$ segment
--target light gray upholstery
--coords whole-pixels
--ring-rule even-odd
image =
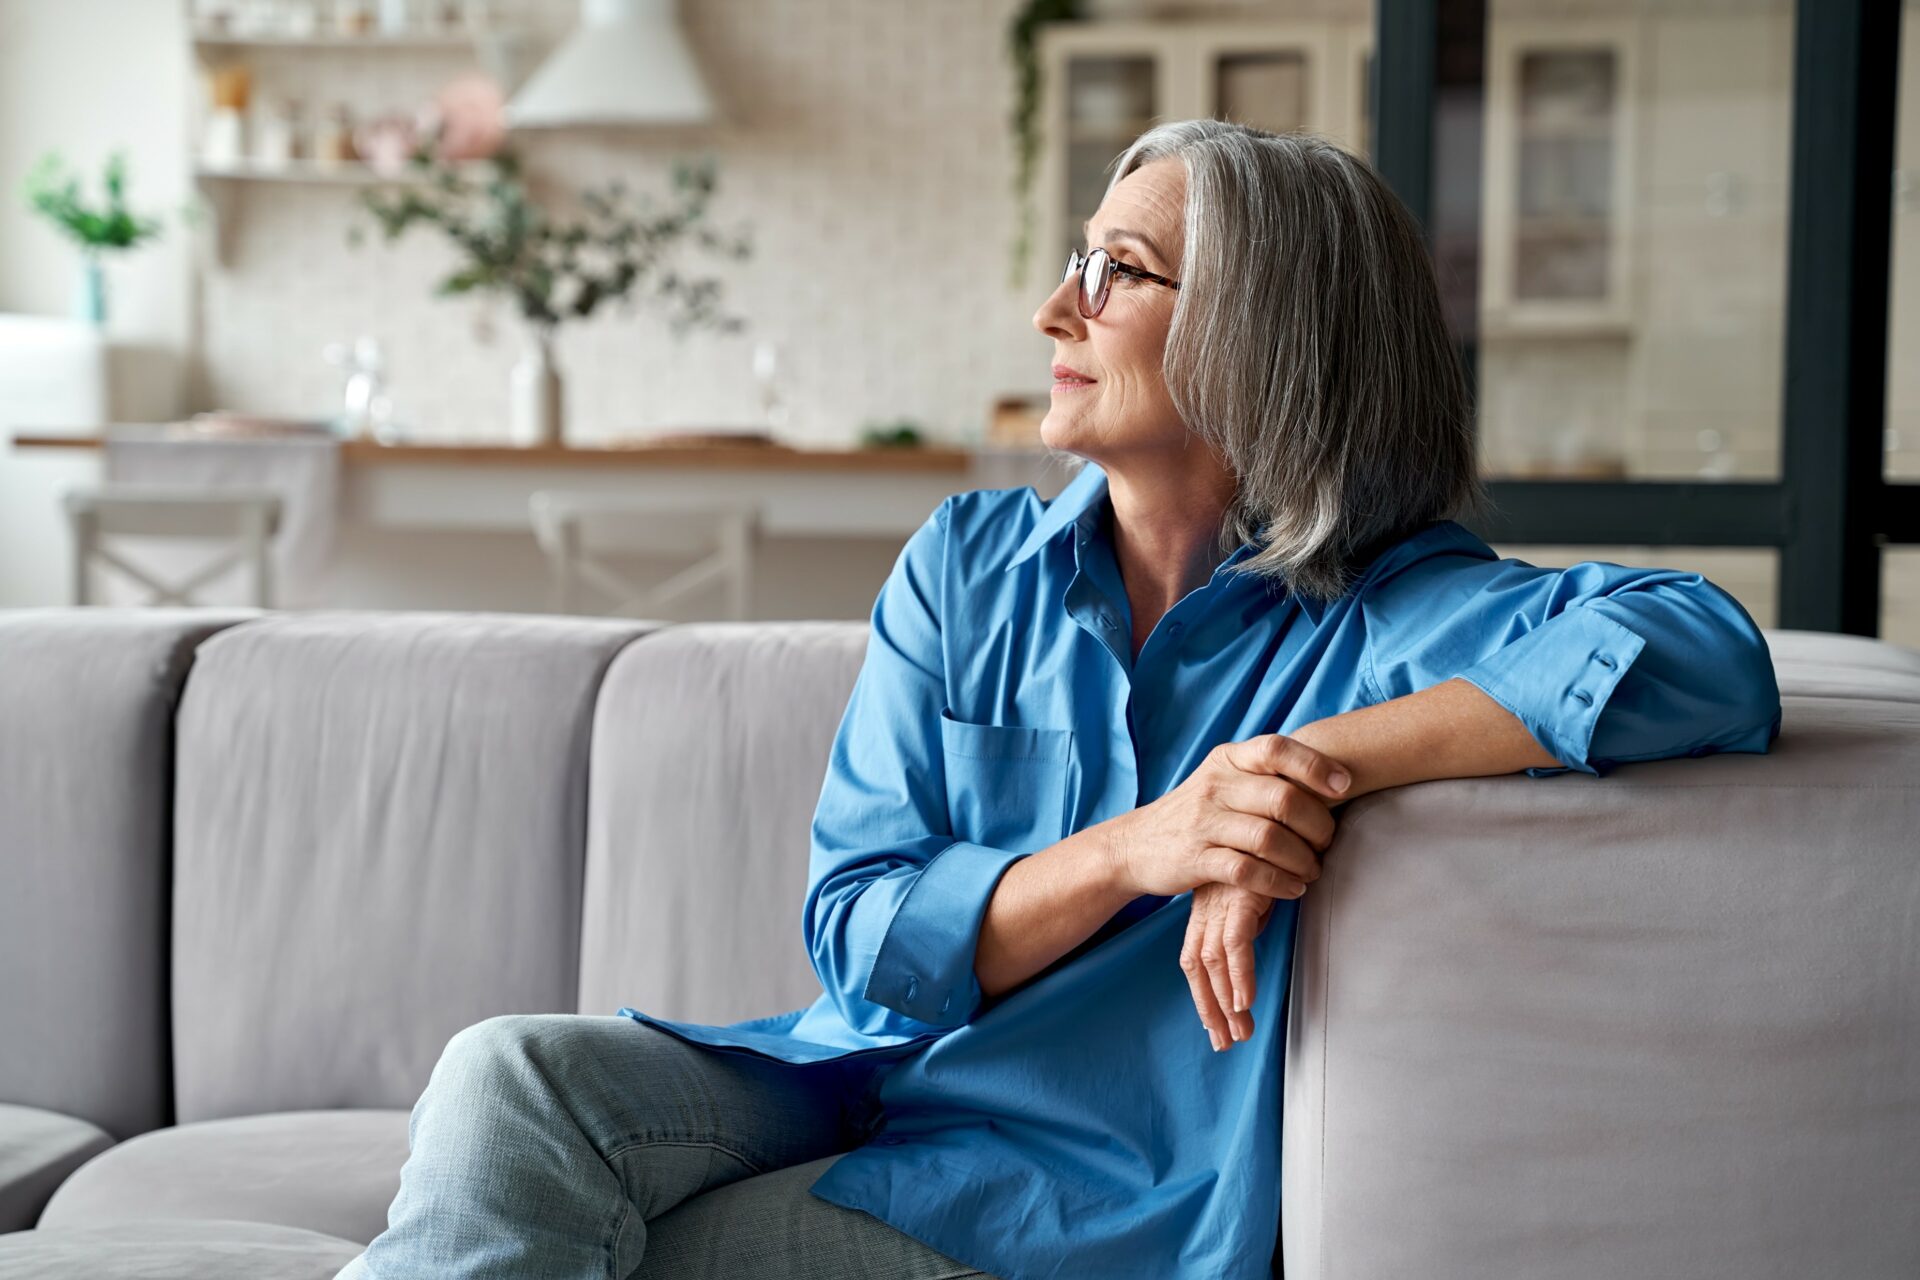
[[[167,1123],[166,870],[173,715],[196,644],[252,611],[46,609],[0,611],[0,1011],[0,1101],[85,1119],[119,1139]]]
[[[127,815],[165,803],[166,769],[174,769],[173,1060],[182,1124],[91,1154],[84,1130],[60,1158],[77,1164],[33,1231],[0,1236],[0,1277],[330,1277],[382,1228],[405,1154],[406,1115],[449,1036],[494,1013],[620,1007],[719,1023],[803,1006],[819,993],[799,932],[812,810],[868,634],[865,623],[642,624],[506,615],[286,613],[160,644],[139,627],[31,651],[41,678],[0,677],[0,875],[47,900],[72,860],[17,854],[11,818],[52,794],[79,795],[115,725],[145,727],[152,752],[121,742],[124,786],[103,792],[99,815],[65,806],[69,847],[103,850],[107,909],[153,918],[164,842]],[[1920,757],[1920,654],[1860,638],[1769,631],[1787,715],[1773,751],[1620,766],[1610,777],[1454,779],[1357,800],[1302,911],[1286,1070],[1285,1260],[1292,1280],[1615,1275],[1912,1277],[1920,1265]],[[158,967],[151,955],[72,910],[44,921],[0,899],[0,956],[0,1084],[39,1061],[13,1027],[74,1047],[78,1098],[154,1073],[153,1019],[110,1034],[67,968],[93,965],[111,1019],[143,1006],[114,984]],[[168,759],[165,713],[134,709],[197,644]],[[78,735],[36,755],[15,708],[33,708],[40,735]],[[0,657],[25,642],[0,615]],[[10,1111],[0,1106],[0,1187]]]
[[[113,1138],[87,1121],[41,1109],[0,1103],[0,1232],[18,1231],[34,1225],[49,1197],[71,1173],[95,1155],[113,1145]]]
[[[1768,633],[1779,657],[1784,729],[1770,752],[1624,765],[1604,780],[1581,774],[1436,782],[1364,796],[1347,810],[1323,875],[1303,901],[1289,1029],[1283,1234],[1290,1280],[1416,1275],[1431,1280],[1507,1275],[1549,1280],[1597,1275],[1910,1277],[1920,1270],[1920,655],[1849,639]]]
[[[0,1235],[0,1280],[329,1280],[363,1250],[359,1244],[300,1229],[242,1221],[204,1220],[195,1222],[138,1220],[111,1224]]]
[[[40,1229],[95,1226],[135,1218],[248,1220],[302,1228],[365,1244],[386,1227],[388,1209],[399,1188],[399,1174],[408,1154],[408,1111],[355,1109],[294,1112],[195,1122],[150,1132],[122,1143],[90,1161],[61,1184],[39,1219]]]
[[[568,1011],[575,1008],[589,743],[595,695],[606,664],[648,624],[515,615],[310,613],[275,615],[205,643],[179,712],[173,958],[176,1093],[180,1121],[323,1107],[412,1108],[448,1038],[495,1013]]]
[[[674,627],[621,653],[608,672],[595,721],[579,1011],[606,1014],[626,1004],[663,1017],[722,1023],[803,1007],[822,993],[803,946],[800,908],[806,892],[810,830],[832,743],[865,652],[866,623],[805,622],[768,625],[723,623]]]

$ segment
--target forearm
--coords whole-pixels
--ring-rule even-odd
[[[1555,767],[1563,764],[1542,748],[1518,718],[1469,681],[1451,679],[1407,695],[1303,725],[1289,735],[1350,767],[1354,781],[1343,802],[1367,793],[1426,780],[1507,774],[1534,767]]]
[[[976,948],[975,973],[984,994],[991,998],[1019,986],[1087,939],[1135,896],[1119,882],[1107,843],[1110,823],[1101,823],[1086,828],[1049,847],[1013,863],[1000,878],[983,917]]]

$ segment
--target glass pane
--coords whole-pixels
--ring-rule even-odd
[[[1216,117],[1276,132],[1289,132],[1305,128],[1308,122],[1307,59],[1299,50],[1228,54],[1215,58]]]
[[[1882,611],[1879,638],[1920,650],[1920,547],[1888,547],[1882,553]]]
[[[1543,7],[1496,6],[1488,21],[1476,348],[1482,452],[1486,473],[1495,478],[1767,479],[1778,478],[1794,12],[1791,0],[1680,7],[1654,0],[1601,0],[1561,17]]]
[[[1885,473],[1889,479],[1920,480],[1920,71],[1914,64],[1920,57],[1920,0],[1908,0],[1903,9],[1892,228]]]
[[[1534,544],[1493,546],[1499,556],[1514,558],[1539,566],[1561,568],[1585,561],[1603,561],[1631,567],[1663,568],[1699,574],[1735,598],[1761,628],[1776,626],[1778,553],[1776,549],[1663,546],[1569,546]]]
[[[1612,203],[1613,164],[1622,118],[1616,108],[1617,51],[1600,48],[1527,53],[1520,55],[1516,207],[1514,211],[1515,295],[1523,299],[1606,299],[1609,246],[1614,218]]]
[[[1096,211],[1105,192],[1113,162],[1137,136],[1151,126],[1160,109],[1156,101],[1154,57],[1143,55],[1076,55],[1067,62],[1064,105],[1067,115],[1065,165],[1066,203],[1065,239],[1057,256],[1063,262],[1068,251],[1083,244],[1082,224]]]

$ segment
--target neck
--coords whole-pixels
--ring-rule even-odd
[[[1141,474],[1107,468],[1112,512],[1111,544],[1129,597],[1137,637],[1147,635],[1159,618],[1185,595],[1208,581],[1219,562],[1217,537],[1225,512],[1235,493],[1235,479],[1207,450],[1186,450],[1182,455],[1189,465],[1168,467],[1158,460]]]

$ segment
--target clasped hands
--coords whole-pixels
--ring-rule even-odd
[[[1191,916],[1180,960],[1201,1019],[1217,1052],[1251,1035],[1254,994],[1254,939],[1263,931],[1276,898],[1298,898],[1320,874],[1320,856],[1330,846],[1336,826],[1330,806],[1351,797],[1350,771],[1295,736],[1268,734],[1215,747],[1181,785],[1116,820],[1111,842],[1116,874],[1135,895],[1171,896],[1193,890]]]

